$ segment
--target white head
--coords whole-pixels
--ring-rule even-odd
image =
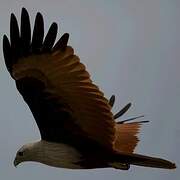
[[[31,143],[24,145],[17,151],[16,156],[14,160],[14,165],[15,167],[22,162],[29,161],[33,161],[35,157],[35,155],[34,150],[36,149],[35,146],[36,143]]]
[[[14,165],[15,167],[22,162],[29,161],[33,161],[42,163],[50,166],[68,168],[72,168],[70,169],[79,168],[77,169],[81,168],[78,164],[77,166],[77,162],[79,162],[81,158],[81,155],[72,147],[65,144],[49,142],[41,140],[42,141],[40,141],[33,143],[27,144],[23,146],[17,151],[16,156],[14,161]]]

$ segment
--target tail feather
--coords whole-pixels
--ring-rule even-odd
[[[149,167],[157,168],[170,169],[175,169],[176,167],[175,163],[170,162],[170,161],[159,158],[158,158],[147,156],[136,154],[132,154],[118,153],[118,158],[117,156],[118,161],[122,162],[122,163],[135,165]]]
[[[139,140],[137,136],[137,134],[142,124],[141,122],[132,122],[134,123],[130,123],[116,124],[116,138],[114,144],[114,148],[117,153],[115,156],[115,159],[110,164],[111,167],[122,169],[128,169],[130,164],[135,165],[141,166],[158,168],[171,169],[175,169],[176,167],[177,166],[173,163],[169,161],[159,158],[158,158],[147,156],[136,154],[133,153],[136,146]]]
[[[132,123],[116,124],[116,137],[115,141],[114,146],[115,149],[120,152],[133,153],[134,150],[139,140],[137,136],[137,132],[138,133],[141,126],[141,123],[138,122],[134,122]]]

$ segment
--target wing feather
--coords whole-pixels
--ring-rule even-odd
[[[58,27],[56,23],[52,23],[46,36],[43,44],[42,51],[45,52],[50,52],[53,46],[57,35],[57,31]]]
[[[40,52],[42,45],[44,34],[44,24],[42,15],[39,13],[37,13],[35,21],[34,29],[33,33],[32,44],[32,51],[37,53]]]
[[[26,10],[23,7],[21,17],[21,34],[19,34],[19,28],[16,18],[13,13],[11,16],[11,33],[10,37],[11,41],[11,46],[6,35],[3,41],[4,55],[8,70],[17,83],[17,87],[20,92],[29,106],[35,118],[43,138],[52,139],[53,129],[54,127],[54,136],[62,136],[62,129],[65,134],[71,130],[74,123],[74,128],[78,126],[84,134],[82,135],[88,137],[97,142],[112,149],[115,137],[115,124],[109,103],[97,86],[93,84],[89,74],[86,70],[85,66],[81,63],[79,57],[74,54],[73,48],[67,45],[69,37],[69,33],[65,33],[57,42],[53,47],[54,42],[57,34],[57,23],[52,23],[44,41],[44,22],[41,14],[37,13],[33,32],[32,41],[30,36],[31,32],[29,16]],[[69,130],[66,122],[65,119],[72,122]],[[70,114],[70,119],[66,118],[66,113]],[[13,57],[7,55],[12,51]],[[48,138],[48,131],[50,134],[51,138]]]
[[[39,55],[33,56],[25,61],[20,60],[15,66],[13,66],[14,71],[13,71],[15,79],[19,79],[20,77],[27,76],[26,72],[31,71],[38,71],[42,73],[48,80],[52,86],[47,85],[47,90],[54,89],[54,92],[50,92],[56,97],[61,96],[64,100],[70,107],[73,113],[76,125],[77,123],[87,135],[105,145],[112,146],[114,137],[114,122],[113,118],[108,101],[103,95],[103,93],[93,84],[89,77],[90,77],[89,73],[85,70],[85,66],[79,62],[79,58],[75,55],[73,55],[71,50],[69,57],[65,50],[66,58],[63,58],[64,56],[61,51],[61,56],[58,55],[54,56],[51,54],[47,54],[45,59],[43,55]],[[99,127],[101,127],[101,131],[99,131]],[[31,75],[29,72],[28,74],[30,77]],[[68,47],[67,50],[72,48]],[[71,63],[70,61],[74,61]]]
[[[26,9],[24,8],[22,8],[21,21],[21,35],[22,51],[22,55],[26,56],[27,55],[28,55],[30,49],[31,37],[31,32],[30,21],[28,13]]]

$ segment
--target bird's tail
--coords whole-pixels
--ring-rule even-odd
[[[118,169],[125,169],[125,170],[129,169],[130,165],[135,165],[147,167],[159,168],[168,169],[175,169],[176,167],[176,165],[170,161],[159,158],[158,158],[147,156],[137,154],[133,154],[117,153],[116,156],[116,161],[112,163],[110,163],[111,166]]]
[[[177,168],[175,164],[169,161],[163,159],[152,157],[136,154],[135,155],[134,150],[139,140],[137,136],[138,133],[141,126],[144,121],[139,121],[141,122],[134,122],[128,123],[116,124],[116,137],[115,141],[114,146],[115,151],[117,152],[113,158],[113,160],[110,164],[110,166],[119,169],[128,170],[131,164],[134,165],[150,167],[158,168],[171,169]]]

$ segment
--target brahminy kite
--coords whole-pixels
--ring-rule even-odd
[[[3,49],[5,62],[7,69],[14,80],[18,90],[29,107],[40,131],[41,140],[23,145],[17,152],[14,162],[15,167],[21,162],[32,161],[39,162],[50,166],[74,169],[82,169],[105,168],[112,167],[118,169],[128,170],[130,165],[134,165],[158,168],[173,169],[176,167],[174,163],[163,159],[137,154],[133,153],[138,141],[137,134],[141,124],[146,121],[132,122],[128,122],[133,119],[117,122],[114,120],[119,117],[127,111],[131,105],[129,102],[120,112],[113,116],[111,109],[115,99],[113,95],[108,102],[103,93],[92,81],[89,74],[77,55],[75,55],[72,47],[67,45],[69,37],[68,33],[63,34],[61,38],[55,43],[58,27],[56,23],[52,23],[46,36],[44,38],[44,23],[42,14],[38,12],[35,19],[35,23],[31,39],[31,28],[29,15],[26,9],[22,8],[20,28],[14,14],[11,14],[10,25],[10,40],[4,34],[3,43]]]

